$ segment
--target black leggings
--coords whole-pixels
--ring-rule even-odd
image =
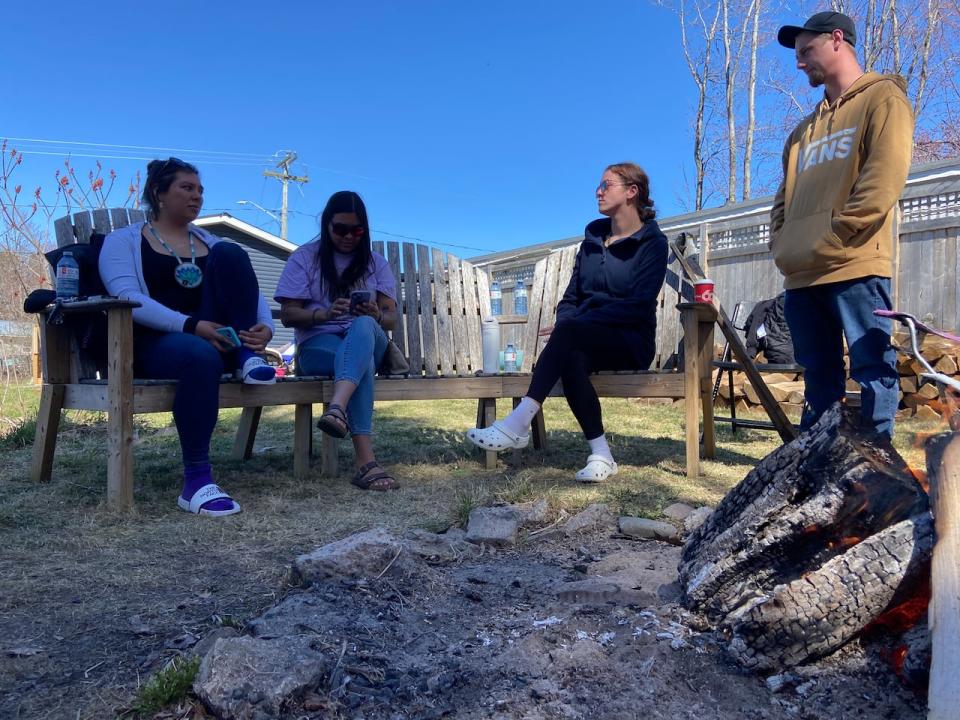
[[[599,399],[589,379],[590,373],[600,370],[642,369],[630,350],[630,343],[619,328],[574,319],[560,321],[555,327],[537,362],[527,396],[542,404],[558,380],[562,380],[564,395],[587,440],[598,438],[604,433]]]

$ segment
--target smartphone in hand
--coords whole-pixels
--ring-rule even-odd
[[[349,312],[352,314],[356,314],[356,310],[358,305],[369,302],[371,298],[371,292],[368,290],[355,290],[351,292],[350,299],[350,305]]]
[[[240,347],[242,343],[236,331],[231,327],[221,327],[216,330],[216,333],[231,343],[235,347]]]

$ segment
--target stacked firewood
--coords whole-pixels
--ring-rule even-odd
[[[938,422],[945,412],[935,384],[921,377],[925,369],[909,352],[910,340],[908,333],[902,332],[895,335],[893,343],[897,351],[897,369],[900,376],[900,404],[897,419],[915,417],[919,420]],[[733,372],[733,387],[731,391],[725,370],[715,403],[716,408],[726,409],[735,404],[737,412],[762,412],[758,395],[745,374],[741,372]],[[763,373],[764,380],[773,395],[790,418],[798,418],[802,408],[804,384],[802,374],[784,373]],[[960,345],[932,335],[926,335],[921,342],[921,354],[936,371],[960,379]],[[847,379],[848,403],[855,405],[858,401],[859,387],[857,383]],[[765,361],[762,354],[757,359],[758,364]],[[849,368],[849,359],[845,356],[845,362]],[[719,371],[714,370],[714,381]]]

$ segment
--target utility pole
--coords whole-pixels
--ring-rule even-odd
[[[289,182],[306,183],[310,180],[307,176],[299,176],[291,175],[289,171],[290,165],[296,160],[297,156],[296,152],[290,151],[286,151],[285,157],[276,165],[282,172],[272,171],[264,171],[264,176],[278,178],[282,184],[282,199],[280,223],[281,223],[281,238],[287,241],[288,185]]]

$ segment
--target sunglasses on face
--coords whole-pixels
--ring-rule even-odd
[[[602,193],[607,191],[611,187],[618,186],[623,187],[627,187],[631,185],[631,183],[615,182],[609,182],[603,179],[598,186],[597,190]]]
[[[359,238],[363,236],[365,231],[363,225],[351,225],[343,223],[331,223],[331,229],[334,234],[341,237],[348,237]]]

